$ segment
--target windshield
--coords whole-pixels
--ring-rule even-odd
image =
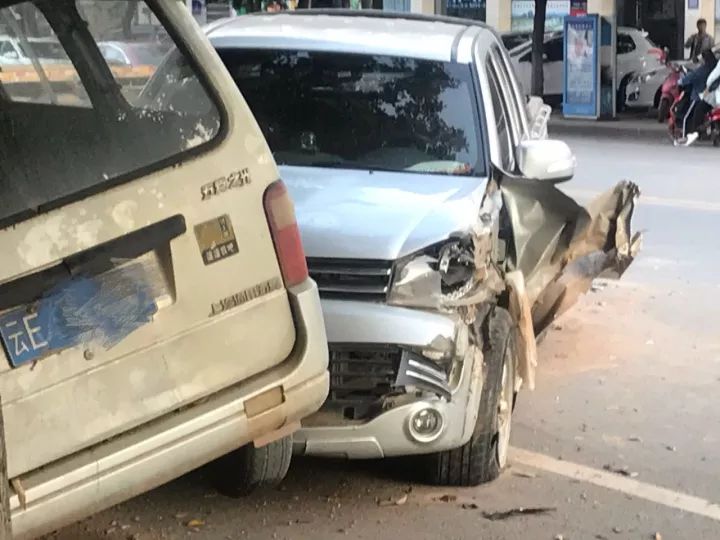
[[[30,58],[25,63],[0,55],[0,226],[28,217],[64,202],[102,190],[118,182],[136,177],[141,170],[177,159],[179,155],[214,138],[220,127],[220,114],[200,82],[196,68],[178,49],[168,62],[182,67],[182,73],[165,84],[166,92],[191,87],[193,92],[185,101],[168,102],[165,107],[141,101],[140,92],[154,72],[153,66],[124,67],[103,60],[99,44],[119,36],[129,40],[146,39],[147,47],[138,46],[138,50],[155,51],[155,36],[164,31],[150,4],[136,0],[69,0],[64,2],[6,2],[0,10],[0,33],[22,46]]]
[[[478,129],[476,105],[470,66],[396,57],[320,52],[231,49],[220,49],[220,54],[258,121],[279,164],[305,166],[354,168],[456,175],[483,175],[485,170]]]

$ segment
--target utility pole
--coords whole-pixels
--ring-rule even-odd
[[[12,540],[12,534],[10,504],[10,484],[7,472],[7,461],[5,441],[5,433],[1,399],[0,397],[0,540]]]

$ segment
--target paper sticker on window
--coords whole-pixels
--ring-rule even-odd
[[[238,245],[230,219],[228,215],[223,215],[212,220],[199,224],[195,226],[195,233],[203,260],[205,265],[209,265],[238,254]]]

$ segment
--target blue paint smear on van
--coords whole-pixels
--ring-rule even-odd
[[[107,349],[116,345],[137,329],[150,322],[157,311],[155,288],[141,264],[131,264],[94,277],[78,276],[51,289],[35,304],[15,309],[0,316],[0,335],[12,365],[16,367],[39,359],[51,353],[82,344],[91,344]]]

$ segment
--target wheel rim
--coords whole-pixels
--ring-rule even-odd
[[[512,408],[514,396],[514,389],[513,378],[508,368],[507,353],[503,366],[501,391],[498,402],[498,431],[497,454],[498,462],[501,468],[505,466],[507,462],[508,451],[510,443]]]

